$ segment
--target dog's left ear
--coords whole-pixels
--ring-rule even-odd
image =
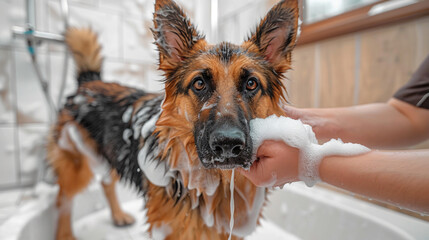
[[[295,45],[297,34],[299,13],[298,0],[283,0],[275,5],[261,21],[256,30],[247,41],[257,46],[259,52],[264,56],[266,60],[272,64],[277,73],[283,73],[290,68],[291,56],[291,52]]]
[[[192,48],[199,39],[204,39],[204,36],[199,34],[196,29],[184,13],[182,9],[172,0],[156,0],[155,6],[155,10],[153,19],[154,27],[152,30],[157,48],[159,52],[159,57],[160,69],[166,71],[173,69],[186,57],[186,55]]]

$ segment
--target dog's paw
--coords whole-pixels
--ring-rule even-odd
[[[129,214],[124,212],[120,212],[120,213],[115,214],[112,216],[114,225],[118,227],[127,226],[132,225],[135,221],[134,217],[133,216]]]

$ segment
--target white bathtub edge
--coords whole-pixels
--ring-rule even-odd
[[[416,240],[426,240],[429,236],[429,223],[419,219],[373,204],[342,194],[317,186],[310,188],[306,187],[303,183],[297,182],[286,186],[282,191],[289,191],[324,203],[333,207],[342,209],[343,210],[373,221],[392,230],[397,233],[405,239]],[[331,201],[334,196],[335,201]]]

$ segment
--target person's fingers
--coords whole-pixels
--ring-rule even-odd
[[[302,114],[298,108],[293,107],[289,105],[284,104],[283,106],[282,104],[282,108],[286,115],[287,116],[294,119],[300,119],[302,116]]]
[[[281,154],[281,151],[287,148],[287,144],[282,141],[278,140],[265,140],[258,149],[257,154],[256,153],[257,158],[272,158]]]
[[[256,157],[258,158],[262,158],[273,157],[273,147],[276,147],[278,141],[272,140],[265,140],[259,147],[257,151]]]
[[[267,140],[263,142],[259,147],[256,154],[256,157],[259,159],[266,157],[268,157],[270,153],[269,148],[269,144],[270,140]]]

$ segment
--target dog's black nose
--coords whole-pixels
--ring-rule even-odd
[[[223,125],[213,131],[210,136],[209,143],[211,149],[216,155],[221,158],[216,161],[221,161],[225,158],[235,157],[239,156],[242,151],[245,147],[245,135],[243,131],[236,127],[232,126],[227,126]]]

